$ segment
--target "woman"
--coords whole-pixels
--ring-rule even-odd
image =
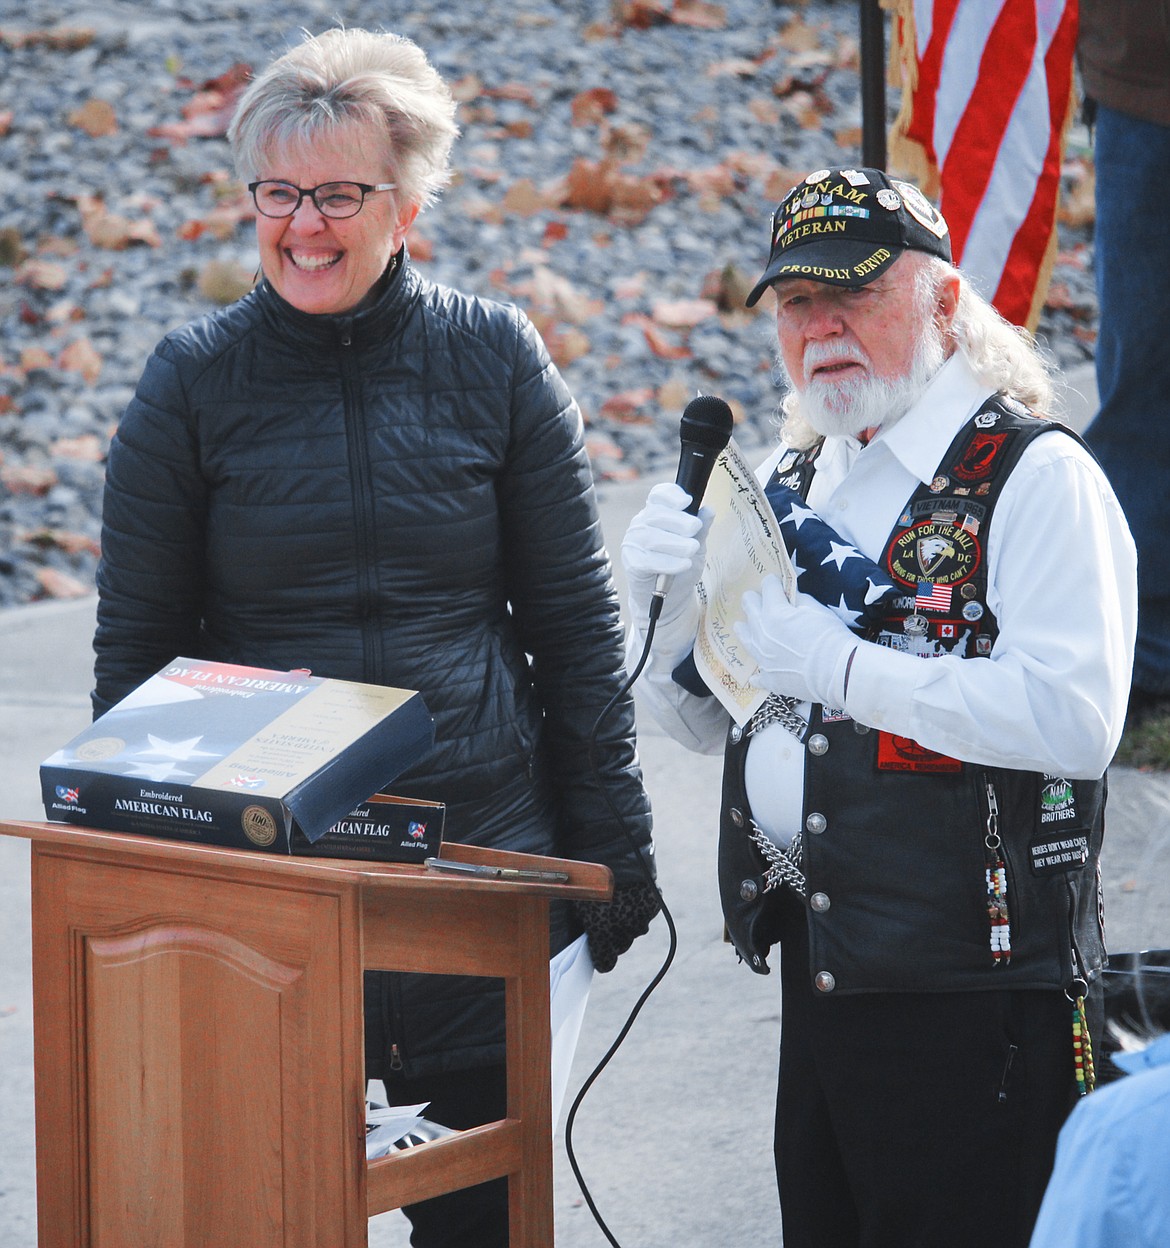
[[[650,817],[635,750],[632,707],[627,697],[607,719],[590,770],[589,732],[622,681],[622,634],[608,556],[603,548],[579,411],[531,324],[515,309],[432,284],[412,267],[405,242],[410,225],[446,182],[455,126],[452,95],[416,45],[396,35],[331,29],[282,56],[249,85],[228,133],[238,170],[253,195],[263,280],[244,300],[166,335],[151,357],[110,449],[104,513],[94,706],[99,714],[177,654],[419,689],[435,719],[437,745],[420,766],[394,780],[395,792],[445,801],[447,839],[604,862],[616,872],[616,903],[553,916],[554,950],[585,925],[598,969],[606,969],[649,924],[659,900],[621,824],[650,862]],[[502,990],[482,980],[379,974],[367,978],[366,1065],[398,1103],[432,1102],[428,1116],[459,1129],[504,1116]],[[415,1245],[507,1244],[505,1183],[501,1181],[410,1209]]]

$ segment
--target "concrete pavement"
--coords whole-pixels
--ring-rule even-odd
[[[640,716],[641,752],[655,811],[660,878],[679,933],[674,964],[581,1106],[574,1134],[574,1153],[602,1217],[624,1248],[693,1248],[732,1241],[742,1248],[774,1248],[779,1238],[770,1146],[779,1015],[778,977],[749,974],[724,944],[714,877],[719,759],[688,754]],[[89,721],[94,599],[33,606],[0,613],[0,819],[41,819],[38,763]],[[33,1248],[36,1242],[28,850],[26,842],[0,835],[0,1248]],[[1112,948],[1170,947],[1170,776],[1117,769],[1112,774],[1104,873]],[[667,951],[666,923],[660,919],[611,974],[595,978],[567,1102],[608,1048]],[[601,1248],[604,1242],[566,1161],[562,1122],[557,1139],[556,1223],[559,1248]],[[602,522],[612,552],[652,482],[601,485]],[[400,1213],[373,1219],[369,1239],[374,1248],[405,1248],[408,1228]],[[1090,371],[1070,377],[1074,423],[1081,425],[1094,397]]]

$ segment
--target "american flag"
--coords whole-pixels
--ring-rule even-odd
[[[880,623],[891,600],[906,593],[895,587],[881,567],[859,551],[807,506],[802,497],[789,487],[773,482],[766,487],[766,496],[778,522],[778,529],[797,574],[797,588],[833,610],[844,623],[860,635]],[[690,653],[672,672],[674,681],[696,696],[710,696],[711,692],[704,683]]]
[[[1041,311],[1056,250],[1056,215],[1064,138],[1075,104],[1073,65],[1078,13],[1076,0],[881,0],[882,6],[894,12],[893,51],[903,90],[901,109],[889,135],[891,166],[906,171],[938,205],[950,226],[953,255],[978,290],[1008,321],[1034,329]]]
[[[859,551],[809,508],[800,495],[790,488],[773,482],[766,487],[766,495],[778,522],[778,528],[797,574],[797,588],[830,608],[850,627],[860,633],[881,621],[887,603],[900,593],[880,566]]]
[[[915,605],[917,609],[939,610],[944,611],[950,609],[952,594],[952,588],[948,585],[941,585],[928,582],[919,582],[915,600]]]

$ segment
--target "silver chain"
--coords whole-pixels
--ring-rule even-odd
[[[807,880],[801,869],[803,854],[803,841],[801,833],[797,831],[787,849],[782,849],[772,841],[754,819],[749,819],[750,827],[749,838],[761,853],[768,865],[764,875],[764,892],[770,891],[782,884],[786,884],[802,897],[806,896]]]
[[[749,736],[774,724],[779,723],[800,741],[804,741],[809,727],[808,722],[794,709],[798,702],[797,698],[774,694],[769,694],[766,700],[751,717],[744,728],[744,735]]]

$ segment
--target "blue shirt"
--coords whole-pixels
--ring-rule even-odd
[[[1127,1077],[1105,1086],[1078,1104],[1060,1132],[1055,1165],[1029,1248],[1166,1248],[1170,1243],[1170,1035],[1163,1035],[1140,1052],[1116,1055],[1113,1060],[1128,1072]]]

